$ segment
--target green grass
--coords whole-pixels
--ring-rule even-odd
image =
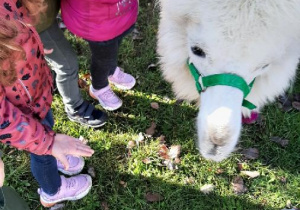
[[[237,210],[280,209],[284,208],[289,200],[293,206],[300,206],[300,177],[299,172],[300,160],[299,156],[300,148],[300,113],[295,111],[284,113],[274,104],[267,106],[262,113],[265,119],[263,125],[254,124],[244,127],[239,147],[244,148],[255,147],[261,152],[257,160],[246,160],[237,152],[221,163],[214,163],[204,160],[199,154],[195,146],[195,118],[198,110],[195,105],[185,102],[178,104],[171,91],[170,85],[163,80],[158,67],[148,69],[149,64],[157,64],[156,45],[156,38],[158,19],[158,12],[151,0],[140,1],[140,13],[138,22],[136,27],[142,36],[142,40],[132,40],[130,35],[124,40],[119,56],[120,65],[129,72],[137,77],[138,84],[133,91],[116,91],[125,103],[119,111],[109,112],[109,122],[101,129],[93,129],[81,126],[68,120],[66,116],[60,96],[56,92],[53,104],[53,108],[56,121],[55,131],[78,137],[82,136],[89,140],[89,145],[96,151],[93,157],[86,159],[85,174],[89,166],[94,167],[96,174],[91,192],[82,200],[74,202],[66,202],[66,210],[91,210],[104,209],[103,204],[107,203],[109,209],[123,210],[160,210],[190,209],[201,210]],[[38,187],[30,172],[28,153],[5,147],[5,152],[11,154],[4,157],[6,165],[6,184],[15,188],[28,202],[32,209],[42,209],[36,191]],[[182,146],[181,161],[177,170],[171,171],[162,165],[162,160],[158,153],[159,135],[165,135],[167,146],[178,144]],[[87,45],[84,41],[66,33],[68,38],[77,52],[80,66],[80,75],[89,72],[90,53]],[[242,176],[249,191],[242,195],[237,195],[232,191],[231,183],[234,177],[240,174],[237,163],[242,163],[244,170],[259,171],[261,175],[257,178],[252,179]],[[156,131],[153,137],[147,138],[144,143],[134,148],[129,152],[127,145],[130,140],[136,140],[140,132],[144,133],[153,120],[157,125]],[[147,192],[160,193],[164,198],[161,202],[150,203],[146,201],[145,196]],[[282,148],[269,140],[273,136],[279,136],[291,140],[286,148]],[[200,191],[200,187],[206,184],[213,184],[216,188],[211,194],[205,195]],[[155,110],[150,107],[150,102],[158,102],[160,106],[159,110]],[[85,98],[97,105],[97,102],[88,97],[86,92],[82,91]],[[144,158],[151,158],[152,163],[148,164],[143,163]],[[300,92],[299,83],[292,92]],[[220,169],[224,172],[219,174],[215,172]],[[281,181],[282,177],[286,178],[286,183]],[[127,182],[125,187],[120,181]]]

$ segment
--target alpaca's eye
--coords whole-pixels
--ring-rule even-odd
[[[200,48],[196,46],[192,47],[191,48],[192,51],[195,55],[205,58],[206,56],[205,52]]]

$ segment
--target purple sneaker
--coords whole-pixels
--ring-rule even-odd
[[[42,189],[38,189],[38,193],[40,194],[40,201],[43,206],[48,208],[56,204],[56,203],[68,200],[78,200],[82,198],[87,195],[91,188],[92,184],[92,180],[90,176],[85,174],[81,174],[73,177],[67,178],[63,176],[61,176],[61,186],[57,193],[51,196],[45,193]]]
[[[255,123],[259,115],[258,112],[254,111],[252,111],[250,116],[248,117],[246,117],[242,116],[242,124],[251,124]]]
[[[81,172],[84,166],[84,159],[81,157],[74,156],[70,155],[68,155],[66,156],[69,163],[69,169],[67,170],[65,170],[63,164],[58,160],[57,159],[57,164],[58,170],[64,174],[71,176],[77,174]]]
[[[111,111],[115,110],[121,107],[122,105],[122,101],[111,89],[109,85],[99,90],[94,90],[94,89],[91,84],[89,91],[90,96],[99,101],[100,105],[105,109]]]
[[[135,78],[131,75],[127,73],[125,73],[119,68],[121,67],[117,67],[115,70],[114,74],[108,77],[109,82],[110,82],[116,86],[118,88],[122,90],[128,90],[133,88],[136,82]]]

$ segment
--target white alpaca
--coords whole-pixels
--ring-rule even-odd
[[[241,106],[243,99],[243,92],[237,88],[226,86],[217,86],[209,87],[201,95],[197,92],[194,80],[186,64],[189,58],[203,76],[226,73],[240,75],[248,84],[255,78],[254,86],[246,99],[256,105],[258,111],[267,103],[286,90],[292,82],[295,75],[300,55],[300,0],[172,0],[160,0],[161,12],[158,39],[158,52],[160,56],[161,67],[166,80],[172,83],[173,90],[179,98],[184,98],[190,100],[201,100],[199,113],[197,118],[198,144],[201,154],[206,158],[216,161],[220,161],[227,157],[233,150],[239,138],[241,130],[241,112],[245,116],[249,116],[249,110]]]

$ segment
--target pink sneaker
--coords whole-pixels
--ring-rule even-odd
[[[44,207],[48,207],[48,208],[56,204],[56,203],[68,200],[78,200],[82,198],[87,195],[91,188],[92,184],[92,180],[90,176],[85,174],[81,174],[73,177],[67,178],[63,176],[61,176],[61,186],[59,190],[56,194],[51,196],[45,193],[42,189],[38,189],[38,193],[40,194],[40,199],[41,203]]]
[[[69,163],[69,169],[67,170],[65,170],[63,164],[59,161],[57,159],[57,164],[58,170],[64,174],[71,176],[77,174],[81,172],[84,166],[84,159],[81,157],[74,156],[70,155],[68,155],[66,156]]]
[[[128,90],[134,87],[134,86],[136,82],[135,78],[131,75],[123,72],[120,68],[121,67],[117,67],[113,75],[109,76],[108,79],[108,80],[118,88],[124,90]]]
[[[122,105],[122,101],[111,89],[109,85],[99,90],[94,90],[91,84],[89,91],[90,96],[98,100],[102,107],[107,110],[112,111],[117,109],[121,107]]]

